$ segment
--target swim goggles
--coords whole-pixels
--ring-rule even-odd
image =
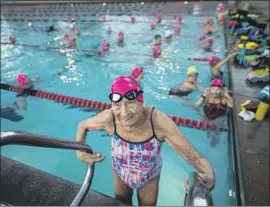
[[[199,73],[197,72],[192,72],[194,73],[190,73],[188,76],[194,77],[198,77]]]
[[[131,90],[129,91],[123,96],[121,94],[117,93],[111,93],[109,96],[110,101],[116,103],[120,102],[123,98],[125,98],[129,100],[134,100],[138,97],[140,93],[143,93],[143,91]]]

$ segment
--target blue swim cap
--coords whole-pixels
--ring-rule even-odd
[[[156,36],[155,34],[155,38],[157,41],[157,39],[161,38],[161,35],[157,34]]]

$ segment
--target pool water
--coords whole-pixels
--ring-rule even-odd
[[[143,82],[145,102],[168,114],[196,120],[203,119],[201,110],[197,111],[184,103],[189,102],[194,104],[201,94],[197,93],[192,94],[185,100],[168,96],[169,89],[185,79],[187,66],[195,65],[200,73],[199,77],[202,87],[210,84],[210,69],[206,62],[194,62],[186,59],[190,57],[207,57],[214,53],[204,53],[198,47],[198,37],[203,33],[202,29],[197,23],[205,20],[205,18],[193,16],[186,16],[184,22],[181,33],[183,37],[174,36],[171,44],[162,44],[167,62],[163,60],[154,60],[148,56],[117,54],[108,54],[101,57],[86,57],[87,53],[77,52],[72,52],[67,55],[61,54],[57,51],[53,51],[17,46],[9,46],[1,45],[1,82],[13,85],[17,85],[15,80],[18,73],[27,73],[31,78],[40,77],[40,83],[36,86],[44,91],[104,102],[108,102],[108,94],[111,83],[117,76],[129,74],[132,67],[137,66],[143,66],[146,73]],[[49,100],[27,97],[28,104],[26,112],[18,112],[25,118],[19,122],[13,122],[1,117],[1,131],[8,130],[20,130],[70,140],[75,140],[78,122],[96,115],[97,111],[66,105]],[[157,33],[163,34],[167,30],[172,30],[176,20],[166,16],[164,20],[168,25],[157,25],[156,31],[149,31],[150,23],[140,22],[133,24],[121,22],[87,23],[75,23],[82,32],[92,32],[93,36],[81,35],[77,39],[79,49],[97,49],[104,39],[112,44],[111,51],[120,52],[131,52],[141,54],[151,54],[151,48],[149,43]],[[235,201],[230,192],[234,191],[233,187],[232,170],[229,159],[227,132],[219,132],[216,146],[211,146],[211,134],[204,131],[183,127],[178,127],[199,152],[209,160],[216,172],[216,186],[212,193],[215,205],[235,205]],[[78,184],[82,183],[87,166],[78,160],[74,151],[16,146],[7,146],[2,149],[2,154],[16,160]],[[194,169],[166,144],[162,147],[163,168],[160,183],[158,205],[163,206],[174,206],[183,205],[185,192],[183,182]],[[107,157],[103,162],[97,164],[92,189],[110,196],[114,196],[110,151],[110,138],[104,131],[88,132],[87,142],[96,152],[100,152]],[[61,46],[53,39],[64,33],[50,35],[40,31],[51,23],[32,22],[38,29],[37,33],[27,31],[27,22],[1,21],[1,42],[7,42],[10,35],[15,35],[18,44]],[[225,46],[224,31],[220,30],[219,37],[214,37],[214,47],[218,56],[224,58]],[[1,104],[2,108],[14,101],[16,93],[1,90]],[[121,29],[125,34],[125,47],[116,46],[115,41],[117,34]],[[107,16],[107,19],[116,20],[129,20],[129,16]],[[136,16],[137,21],[155,21],[154,17]],[[114,32],[109,35],[104,32],[109,24]],[[56,27],[65,28],[64,23],[60,23]],[[137,204],[135,193],[133,204]],[[62,75],[57,75],[58,71],[62,71]],[[226,65],[224,69],[226,80]],[[92,20],[99,17],[91,17]]]

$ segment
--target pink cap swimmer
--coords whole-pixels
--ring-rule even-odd
[[[11,36],[9,38],[11,44],[15,44],[16,40],[15,41],[15,37]]]
[[[216,65],[220,60],[220,58],[216,56],[212,56],[208,58],[208,64],[212,67]]]
[[[152,30],[155,29],[156,25],[155,23],[151,23],[150,27]]]
[[[109,48],[110,44],[106,41],[104,41],[102,46],[102,50],[105,51],[107,51]]]
[[[199,40],[204,40],[206,38],[205,35],[201,35],[199,38]]]
[[[178,24],[174,26],[174,31],[177,33],[179,33],[181,29],[180,24],[179,26]]]
[[[213,18],[208,18],[207,20],[207,24],[213,24]]]
[[[142,72],[143,72],[143,68],[141,67],[136,67],[132,69],[131,76],[136,79],[137,79]]]
[[[69,35],[68,34],[64,34],[63,38],[64,40],[68,40],[69,39]]]
[[[221,7],[219,7],[218,12],[225,12],[225,7],[223,6]]]
[[[135,21],[135,17],[132,16],[131,18],[131,22],[134,23]]]
[[[121,30],[118,34],[118,37],[123,36],[124,36],[124,34]]]
[[[157,22],[161,22],[162,18],[162,16],[161,15],[157,15]]]
[[[223,87],[224,85],[222,80],[220,79],[213,79],[211,82],[211,86],[214,87]]]
[[[213,38],[208,38],[207,41],[208,44],[212,45],[213,43]]]
[[[141,91],[141,87],[140,86],[132,77],[128,76],[121,76],[117,78],[116,78],[112,84],[110,91],[110,94],[115,93],[117,93],[121,95],[121,96],[125,96],[127,92],[134,90],[137,91]],[[136,100],[142,103],[144,103],[143,93],[139,93],[138,98],[137,96]]]
[[[161,53],[161,49],[159,45],[154,45],[152,48],[153,57],[156,58],[160,57]]]
[[[178,21],[182,21],[183,17],[181,15],[177,17],[177,19]]]
[[[68,40],[69,47],[70,46],[77,44],[76,43],[76,38],[72,38]]]
[[[27,76],[21,73],[22,74],[18,74],[16,79],[19,84],[24,85],[26,84],[27,80]]]

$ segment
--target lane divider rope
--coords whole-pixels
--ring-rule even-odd
[[[54,93],[46,92],[38,90],[28,89],[24,89],[21,87],[16,86],[12,86],[8,84],[1,83],[1,89],[18,93],[22,93],[22,92],[30,96],[32,96],[44,99],[52,100],[63,103],[89,108],[100,110],[105,110],[111,108],[111,104],[94,101],[81,98],[72,97]],[[197,120],[193,120],[176,116],[169,116],[176,124],[185,127],[193,128],[201,130],[207,130],[212,131],[217,130],[215,124],[211,124],[205,121]]]

